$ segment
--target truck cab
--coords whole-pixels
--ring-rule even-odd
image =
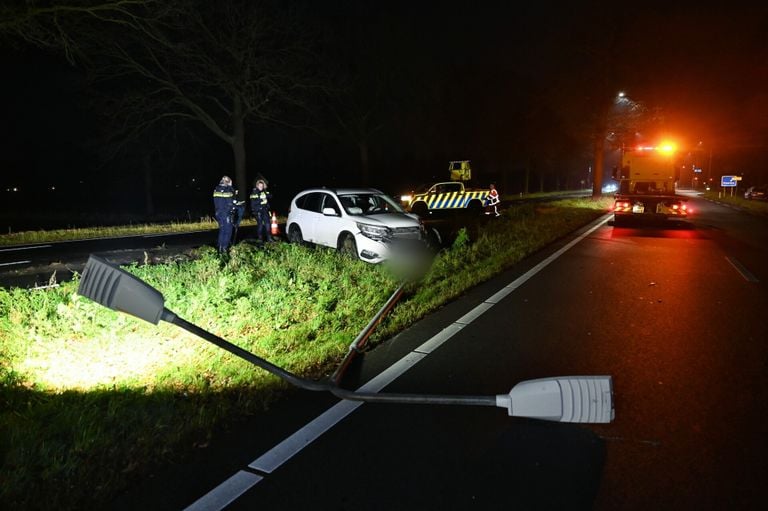
[[[451,181],[460,181],[465,182],[471,180],[471,164],[470,160],[461,160],[457,161],[449,161],[449,173]]]

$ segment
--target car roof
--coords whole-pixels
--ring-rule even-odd
[[[384,193],[379,190],[374,188],[331,188],[322,187],[318,188],[312,188],[301,191],[296,195],[301,195],[312,192],[330,192],[339,195],[357,194],[364,193],[375,193],[379,194]]]

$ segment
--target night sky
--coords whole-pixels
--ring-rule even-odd
[[[327,59],[329,70],[341,62],[357,74],[358,97],[375,104],[369,146],[370,170],[367,182],[361,183],[359,148],[324,123],[307,130],[262,123],[246,126],[247,169],[250,180],[260,173],[269,179],[279,207],[285,208],[292,195],[303,187],[321,185],[369,184],[394,195],[421,183],[446,179],[448,160],[471,159],[477,180],[503,183],[502,193],[522,191],[527,168],[532,191],[576,186],[591,164],[589,126],[601,93],[621,91],[659,113],[660,125],[689,149],[702,142],[690,161],[707,164],[711,156],[714,174],[743,173],[745,184],[767,183],[768,129],[768,8],[726,3],[717,8],[694,4],[660,8],[591,3],[574,6],[538,2],[536,6],[497,1],[329,1],[301,3],[304,22],[320,35],[316,51]],[[70,66],[62,57],[7,38],[0,39],[3,68],[0,134],[0,224],[12,229],[48,226],[51,210],[64,211],[72,223],[87,223],[88,214],[97,211],[105,218],[142,220],[143,192],[138,164],[149,149],[138,148],[118,161],[105,161],[98,147],[105,127],[82,69]],[[152,178],[157,218],[210,213],[210,192],[222,174],[234,172],[231,148],[195,123],[153,135],[157,147]]]

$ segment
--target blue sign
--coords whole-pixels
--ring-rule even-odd
[[[737,185],[737,181],[736,176],[724,175],[725,176],[721,176],[721,186],[724,187],[736,187]]]

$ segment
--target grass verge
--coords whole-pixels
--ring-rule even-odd
[[[768,201],[754,200],[745,199],[743,196],[743,192],[732,196],[727,193],[708,191],[703,194],[705,198],[718,202],[735,206],[745,211],[755,215],[768,216]]]
[[[44,290],[13,289],[0,291],[0,507],[11,509],[70,509],[103,508],[117,494],[161,464],[182,460],[195,449],[205,448],[214,432],[244,417],[262,413],[287,390],[284,382],[170,325],[153,326],[110,311],[76,295],[77,280]],[[331,251],[278,243],[261,250],[243,243],[235,247],[225,263],[212,250],[202,249],[194,261],[128,268],[164,293],[167,307],[187,319],[291,371],[310,377],[323,377],[343,357],[351,341],[398,284],[387,268],[345,259]],[[450,248],[439,253],[423,282],[411,290],[377,331],[371,343],[380,343],[474,286],[604,213],[611,202],[573,199],[542,205],[525,204],[506,211],[506,215],[470,236],[463,229]]]

